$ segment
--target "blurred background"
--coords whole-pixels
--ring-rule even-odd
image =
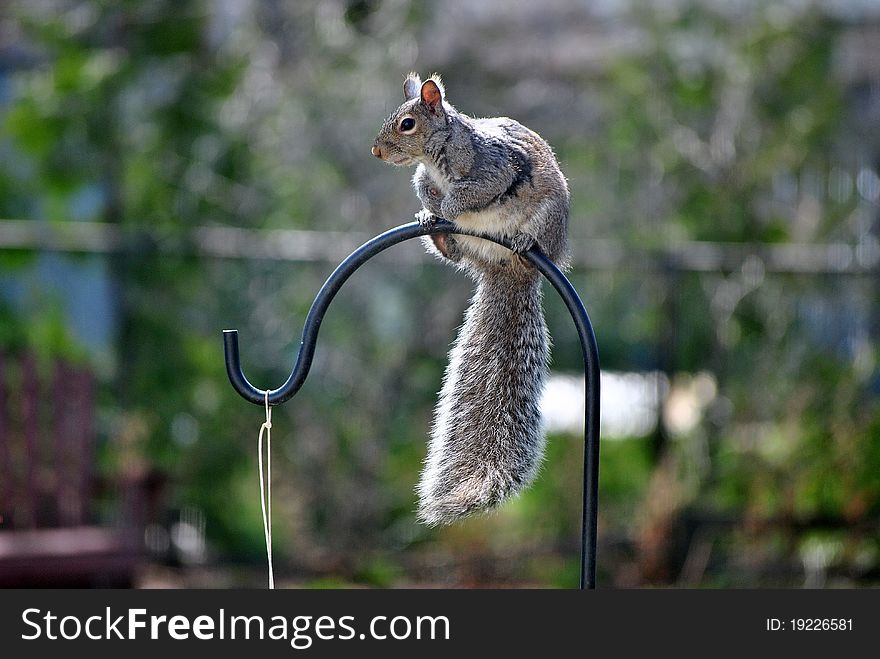
[[[239,328],[245,371],[257,387],[278,387],[290,371],[307,310],[326,275],[357,245],[383,229],[410,221],[418,207],[407,171],[382,165],[368,151],[381,122],[401,101],[404,74],[442,72],[450,101],[471,116],[513,116],[553,144],[572,188],[573,279],[598,334],[603,373],[598,576],[601,587],[852,587],[880,585],[880,299],[880,4],[875,0],[504,2],[378,0],[56,1],[4,2],[0,17],[0,576],[2,585],[264,586],[265,560],[256,463],[256,437],[264,412],[235,395],[225,376],[220,330]],[[415,523],[415,485],[447,352],[471,292],[469,280],[429,258],[413,240],[370,261],[347,283],[326,317],[310,377],[299,394],[273,414],[273,500],[276,577],[282,587],[573,587],[578,581],[584,380],[579,345],[567,311],[549,289],[545,304],[555,349],[544,409],[550,433],[547,462],[535,486],[496,514],[435,531]]]

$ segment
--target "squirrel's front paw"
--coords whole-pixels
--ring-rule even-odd
[[[537,239],[530,235],[525,233],[519,233],[511,238],[511,248],[514,253],[519,255],[523,254],[533,247],[537,245]]]
[[[424,208],[415,214],[415,218],[423,228],[428,229],[434,227],[441,218],[432,213],[428,210]]]

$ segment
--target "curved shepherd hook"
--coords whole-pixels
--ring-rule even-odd
[[[565,275],[536,247],[523,254],[551,283],[563,299],[575,323],[582,349],[585,368],[585,440],[581,567],[580,588],[595,588],[598,492],[600,371],[597,344],[589,317],[579,296]],[[318,333],[325,313],[333,298],[348,278],[369,259],[393,245],[413,238],[435,233],[465,233],[450,222],[440,221],[428,228],[414,222],[388,230],[359,247],[336,268],[319,291],[307,315],[296,363],[286,382],[279,389],[268,390],[268,404],[273,405],[281,404],[295,395],[305,381],[313,359]],[[266,391],[257,389],[247,379],[241,369],[237,330],[223,330],[227,374],[235,390],[245,399],[260,406],[266,403]],[[479,236],[509,248],[508,240],[489,236]]]

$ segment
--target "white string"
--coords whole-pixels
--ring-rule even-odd
[[[272,556],[271,519],[271,410],[268,400],[268,391],[265,391],[265,403],[266,421],[261,425],[258,441],[258,458],[261,504],[268,565],[268,589],[275,589]],[[264,430],[266,434],[266,476],[264,482],[263,455],[262,443]]]

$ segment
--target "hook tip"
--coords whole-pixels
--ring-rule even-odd
[[[228,368],[232,366],[234,370],[240,369],[239,360],[239,350],[238,331],[234,329],[227,329],[223,331],[223,340],[225,357]]]

